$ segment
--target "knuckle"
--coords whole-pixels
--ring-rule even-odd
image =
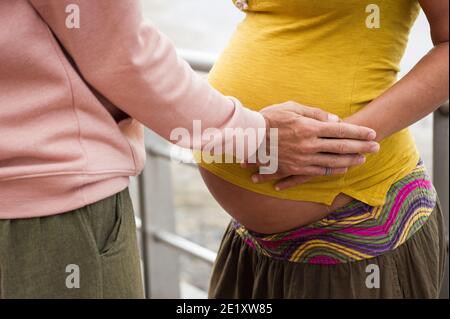
[[[312,175],[316,175],[321,176],[319,175],[326,176],[327,174],[327,169],[325,168],[317,167],[316,169],[315,167],[311,173]]]
[[[306,132],[308,132],[310,136],[318,136],[320,132],[320,127],[317,125],[314,124],[306,126],[308,127],[308,131]]]
[[[315,153],[316,149],[315,145],[312,143],[304,143],[302,148],[303,152],[308,153]]]
[[[311,137],[312,135],[311,129],[306,127],[305,129],[301,130],[298,131],[297,136],[299,136],[301,138],[305,139]]]
[[[316,119],[324,119],[324,112],[318,108],[314,108],[312,109],[313,117]]]
[[[315,155],[316,154],[312,155],[305,155],[303,159],[302,163],[304,166],[313,165],[321,165],[319,164],[323,163],[323,159],[318,155]]]
[[[299,120],[296,124],[294,128],[293,129],[294,135],[300,137],[306,135],[307,129],[307,127],[303,124],[302,120]]]
[[[298,164],[300,164],[300,165],[305,163],[308,162],[309,159],[308,156],[307,156],[303,154],[299,153],[299,155],[298,153],[295,159]]]
[[[306,164],[308,164],[308,158],[301,154],[300,154],[295,157],[294,161],[296,164],[297,170],[299,166],[300,167],[301,167],[305,165]]]
[[[321,115],[321,113],[319,109],[317,108],[311,108],[311,111],[314,117],[315,118],[322,116]]]
[[[291,125],[286,128],[288,133],[286,135],[292,138],[296,138],[298,137],[300,132],[296,125]]]
[[[311,124],[312,123],[306,123],[307,121],[303,119],[302,121],[301,119],[301,126],[299,126],[299,134],[306,137],[317,136],[317,128],[316,126]]]
[[[271,110],[275,112],[279,112],[281,111],[285,112],[289,110],[289,104],[285,102],[283,103],[282,103],[270,106],[265,108],[265,110]]]
[[[338,152],[342,154],[346,153],[348,148],[346,144],[347,143],[340,142],[342,143],[338,143],[337,148]]]
[[[343,138],[345,137],[346,133],[345,126],[343,124],[339,124],[341,125],[338,125],[338,137]]]
[[[339,161],[338,157],[334,156],[333,156],[331,157],[330,157],[328,165],[330,167],[337,167],[339,163]]]
[[[302,131],[303,135],[306,136],[310,136],[314,135],[314,131],[313,127],[309,125],[305,125]]]
[[[284,103],[286,106],[291,107],[299,108],[299,104],[293,101],[288,101]]]

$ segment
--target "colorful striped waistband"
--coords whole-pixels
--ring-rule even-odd
[[[437,199],[436,192],[423,164],[419,162],[418,166],[407,176],[394,184],[387,194],[386,202],[383,206],[373,207],[356,200],[330,214],[325,218],[313,224],[290,231],[271,235],[263,235],[248,230],[236,221],[232,221],[232,226],[235,230],[246,243],[261,254],[273,258],[292,262],[316,264],[336,264],[361,260],[375,257],[397,248],[408,239],[425,224],[435,207]]]

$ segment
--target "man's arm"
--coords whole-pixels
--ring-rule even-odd
[[[138,0],[29,0],[73,59],[82,75],[87,82],[116,106],[168,140],[172,130],[176,128],[192,129],[193,120],[202,120],[202,128],[217,128],[222,130],[226,128],[265,128],[265,121],[262,115],[242,107],[236,99],[225,97],[211,87],[192,70],[184,60],[178,58],[171,42],[149,23],[144,21]],[[66,26],[66,8],[70,5],[77,5],[80,10],[80,29],[71,29]]]

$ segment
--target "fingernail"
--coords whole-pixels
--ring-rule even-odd
[[[371,147],[371,151],[374,152],[378,152],[380,149],[380,145],[377,143],[373,144]]]
[[[360,156],[362,157],[359,157],[358,162],[360,164],[362,164],[366,162],[366,158],[364,156]]]
[[[340,119],[337,115],[333,114],[328,114],[328,121],[333,122],[339,122],[340,120]]]
[[[279,186],[275,186],[275,190],[277,191],[281,191],[281,188]]]
[[[259,181],[259,179],[257,175],[253,175],[251,178],[253,182],[254,183],[258,183]]]
[[[371,131],[368,136],[368,139],[373,140],[376,138],[376,133],[375,131]]]

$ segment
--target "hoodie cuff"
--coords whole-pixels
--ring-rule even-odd
[[[263,142],[265,141],[267,132],[267,126],[266,121],[264,117],[261,113],[249,109],[243,106],[240,101],[233,97],[229,97],[235,105],[236,109],[239,109],[239,115],[234,126],[237,128],[248,129],[254,129],[256,133],[256,142],[250,143],[250,141],[246,140],[245,149],[247,149],[246,156],[248,153],[248,157],[243,159],[237,159],[240,160],[245,160],[248,158],[252,158],[257,152]]]

